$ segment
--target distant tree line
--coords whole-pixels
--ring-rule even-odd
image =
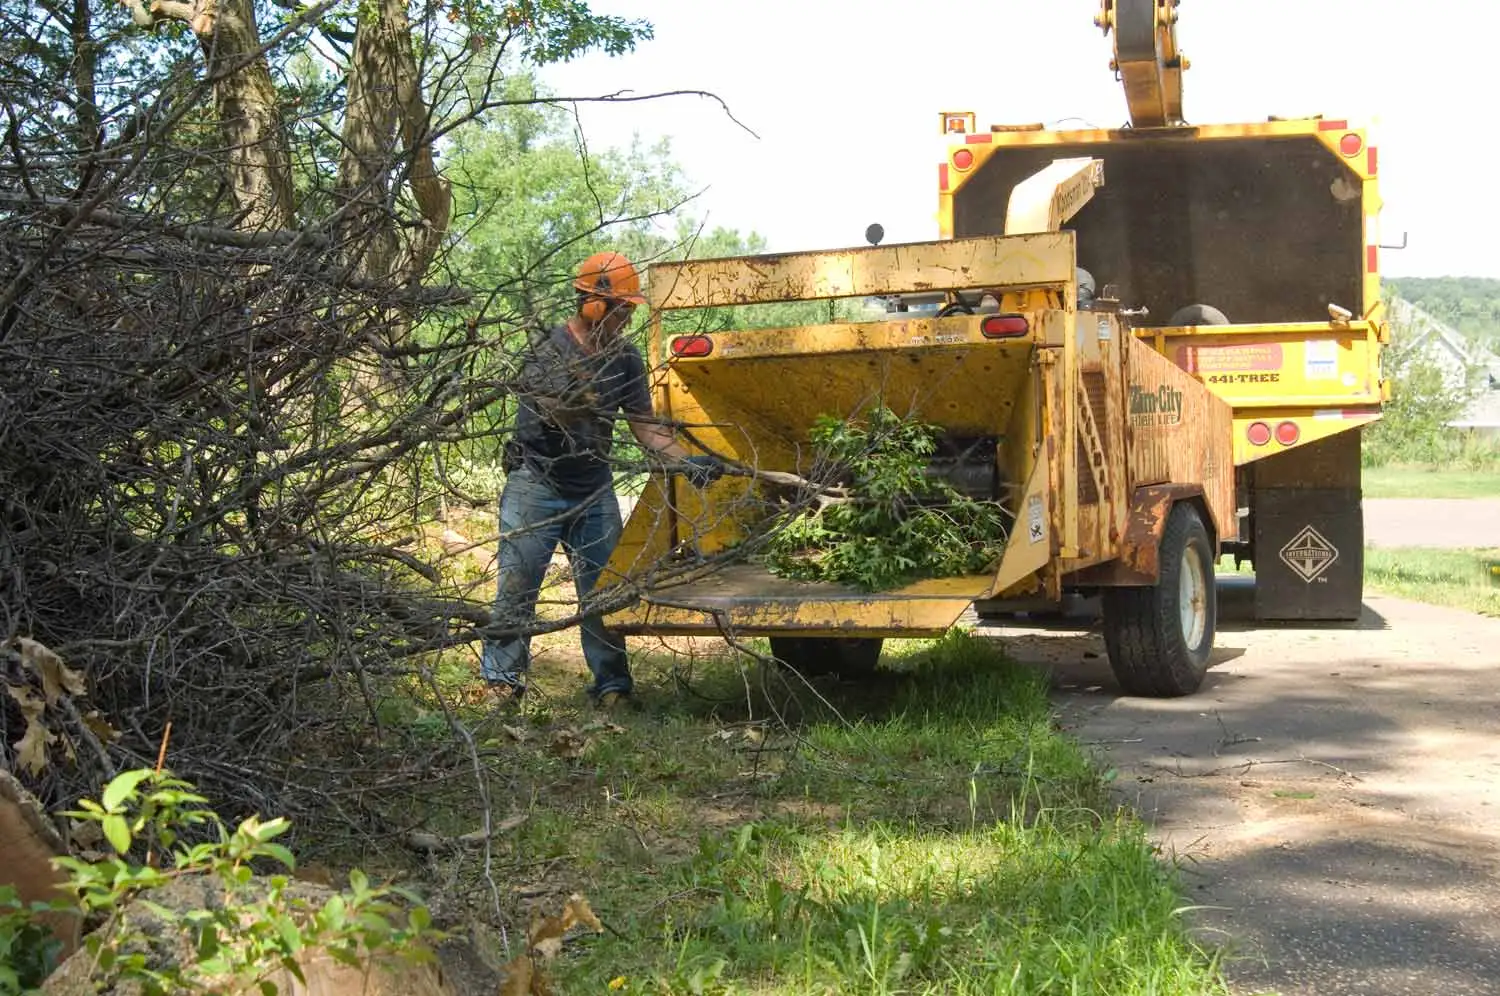
[[[1456,329],[1471,339],[1492,345],[1500,343],[1500,279],[1481,277],[1450,277],[1428,278],[1403,277],[1384,280],[1386,287],[1402,298]]]

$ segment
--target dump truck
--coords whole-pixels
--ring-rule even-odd
[[[657,410],[689,431],[698,446],[752,472],[729,474],[701,492],[671,473],[650,478],[601,582],[622,605],[606,621],[626,633],[766,636],[774,657],[804,672],[858,674],[875,666],[884,638],[940,635],[973,608],[981,617],[1056,609],[1070,593],[1099,597],[1110,667],[1128,695],[1189,695],[1201,686],[1217,628],[1216,566],[1225,554],[1254,565],[1257,619],[1356,619],[1362,602],[1359,428],[1378,418],[1389,391],[1379,372],[1385,330],[1378,286],[1376,155],[1363,130],[1326,117],[1196,126],[1182,120],[1181,77],[1188,64],[1176,47],[1176,0],[1104,0],[1096,23],[1114,34],[1114,64],[1128,96],[1129,127],[1059,131],[1032,124],[977,127],[973,111],[940,112],[945,152],[937,170],[938,238],[925,242],[653,264],[648,273],[649,347],[661,361]],[[1007,543],[992,573],[921,580],[880,593],[777,577],[751,557],[737,558],[774,499],[766,477],[808,475],[811,427],[820,415],[856,416],[878,402],[942,427],[941,444],[927,468],[968,495],[1000,502],[1010,519]],[[707,308],[830,300],[883,301],[881,314],[790,327],[696,331],[681,319]]]

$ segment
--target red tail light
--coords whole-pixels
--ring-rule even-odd
[[[709,355],[713,348],[713,341],[707,336],[703,335],[678,336],[671,341],[670,348],[673,355],[677,357],[704,357]]]
[[[1026,335],[1029,331],[1029,323],[1026,317],[1021,315],[994,315],[984,319],[981,324],[981,334],[987,338],[1008,338]]]
[[[1300,439],[1300,428],[1294,421],[1283,421],[1276,426],[1276,440],[1283,445],[1293,445]]]
[[[1259,446],[1267,445],[1272,437],[1271,428],[1264,422],[1256,421],[1247,428],[1247,438],[1252,445]]]

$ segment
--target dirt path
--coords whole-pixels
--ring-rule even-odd
[[[1357,627],[1257,627],[1222,619],[1215,667],[1197,696],[1173,701],[1119,698],[1096,630],[1060,629],[1041,634],[989,627],[1018,659],[1055,665],[1061,722],[1118,770],[1121,798],[1141,812],[1166,852],[1179,856],[1199,910],[1193,921],[1214,941],[1230,939],[1240,955],[1228,968],[1238,992],[1361,996],[1500,993],[1500,621],[1384,597],[1368,597],[1365,618]],[[1224,615],[1234,616],[1246,593],[1237,585],[1221,595]]]

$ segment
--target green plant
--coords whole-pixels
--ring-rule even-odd
[[[1468,462],[1474,470],[1485,465],[1484,446],[1476,447],[1463,431],[1448,425],[1464,411],[1475,393],[1477,368],[1465,360],[1462,370],[1445,370],[1425,344],[1423,329],[1408,319],[1393,319],[1392,341],[1383,354],[1384,376],[1391,382],[1391,399],[1384,405],[1382,418],[1363,430],[1362,460],[1365,467],[1378,467],[1397,464],[1451,465]]]
[[[44,926],[32,917],[50,908],[50,904],[32,904],[24,907],[12,886],[0,886],[0,994],[22,993],[36,988],[56,966],[62,945]]]
[[[877,406],[863,421],[820,416],[810,432],[819,465],[830,467],[833,476],[849,482],[850,498],[798,515],[772,536],[764,561],[773,574],[800,580],[848,583],[868,591],[887,589],[914,579],[977,573],[991,569],[1004,550],[1008,518],[999,502],[975,501],[927,473],[928,460],[936,451],[939,428]]]
[[[281,872],[256,876],[257,864],[295,870],[293,852],[274,840],[290,828],[288,820],[247,818],[231,832],[191,785],[164,772],[140,769],[121,773],[106,786],[98,801],[86,799],[68,816],[97,824],[114,853],[94,862],[66,856],[56,861],[71,876],[67,888],[75,901],[50,904],[104,920],[84,941],[94,983],[105,989],[129,983],[147,996],[170,993],[258,991],[273,996],[278,988],[272,977],[284,971],[306,985],[300,957],[315,951],[357,968],[376,956],[397,954],[416,963],[431,958],[428,943],[441,938],[417,898],[399,889],[374,887],[358,869],[350,872],[350,889],[329,895],[301,886]],[[17,949],[31,938],[32,922],[12,901],[12,912],[0,918],[0,954]],[[38,982],[46,967],[26,965],[9,976],[0,970],[0,991],[22,991]],[[203,902],[172,904],[170,889],[198,885]],[[144,863],[131,861],[134,852],[143,852]],[[411,903],[403,914],[397,898]],[[208,839],[189,844],[189,837]]]

